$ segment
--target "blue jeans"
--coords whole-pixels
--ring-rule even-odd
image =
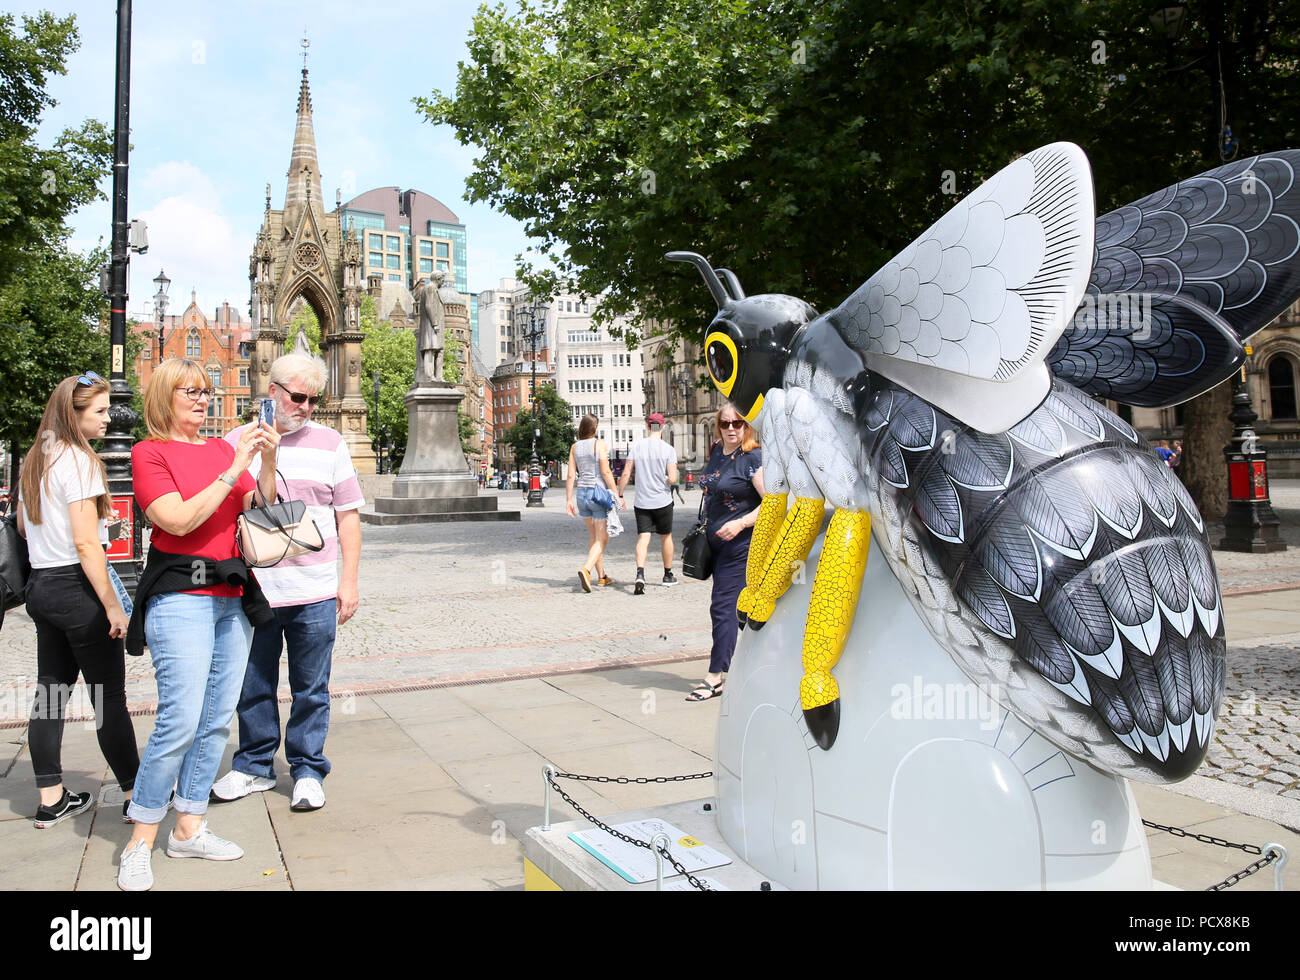
[[[221,763],[249,653],[252,631],[238,597],[216,597],[175,591],[150,597],[146,609],[145,632],[155,670],[159,714],[142,757],[127,815],[140,824],[156,824],[165,816],[169,794],[175,786],[174,808],[180,813],[205,814],[211,789]]]
[[[277,700],[281,648],[287,644],[289,684],[293,700],[284,737],[286,756],[293,780],[305,777],[324,779],[332,767],[323,752],[330,716],[329,682],[337,616],[337,602],[333,598],[313,603],[273,608],[276,620],[256,628],[238,707],[240,743],[232,768],[249,775],[274,778],[273,759],[281,738]]]

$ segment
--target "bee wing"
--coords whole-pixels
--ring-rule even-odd
[[[864,354],[868,367],[983,432],[1001,432],[1029,414],[1047,395],[1051,377],[1044,361],[1082,299],[1093,261],[1094,203],[1090,168],[1082,149],[1071,143],[1054,143],[1036,150],[1013,162],[965,198],[826,316],[850,345]]]
[[[1135,405],[1162,407],[1192,398],[1229,377],[1244,355],[1240,345],[1300,297],[1300,264],[1293,261],[1300,247],[1300,150],[1284,150],[1219,167],[1178,183],[1100,217],[1096,224],[1096,259],[1084,305],[1048,357],[1053,374],[1088,392]],[[1126,297],[1144,297],[1156,314],[1132,324],[1133,302]]]

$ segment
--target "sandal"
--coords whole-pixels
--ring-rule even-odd
[[[725,681],[721,681],[716,685],[711,685],[706,682],[703,683],[684,699],[689,702],[699,702],[722,696]]]

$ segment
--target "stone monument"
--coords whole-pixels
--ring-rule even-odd
[[[375,512],[362,514],[366,523],[387,524],[479,520],[520,520],[518,511],[498,511],[496,496],[479,496],[477,483],[461,447],[458,428],[458,406],[465,396],[453,385],[442,378],[445,329],[448,316],[467,317],[467,300],[445,281],[443,273],[437,271],[417,289],[416,331],[417,357],[414,384],[404,399],[408,412],[408,439],[406,452],[390,496],[375,498]]]

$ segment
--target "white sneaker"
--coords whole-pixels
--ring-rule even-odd
[[[168,837],[167,856],[177,858],[200,858],[219,861],[236,860],[243,857],[244,850],[232,842],[219,837],[209,830],[204,820],[198,830],[191,838],[183,841],[176,838],[173,830]]]
[[[151,865],[152,849],[142,843],[132,847],[129,843],[120,858],[117,882],[119,889],[126,891],[144,891],[152,888],[154,881]]]
[[[322,783],[319,779],[312,777],[302,777],[295,781],[292,794],[291,810],[302,812],[320,809],[325,803],[325,796]]]
[[[216,782],[211,789],[210,798],[215,801],[226,802],[237,800],[256,792],[263,792],[275,787],[275,779],[250,775],[236,770],[233,770],[224,777]]]

